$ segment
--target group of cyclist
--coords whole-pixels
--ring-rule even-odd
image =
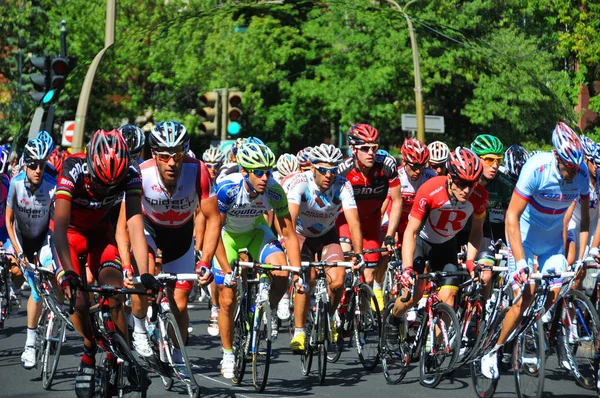
[[[12,247],[16,264],[35,287],[30,264],[38,257],[40,266],[53,269],[65,300],[74,301],[73,325],[84,339],[83,354],[74,385],[78,397],[93,396],[96,347],[90,328],[88,298],[76,289],[84,283],[133,288],[133,276],[163,272],[179,274],[196,270],[199,285],[211,285],[212,306],[208,329],[212,336],[220,335],[223,355],[221,374],[228,379],[234,378],[233,311],[236,304],[236,280],[230,266],[244,248],[256,262],[300,267],[302,261],[344,261],[348,256],[375,294],[371,305],[383,311],[384,297],[382,285],[389,257],[394,248],[401,248],[403,294],[399,295],[385,324],[390,345],[397,344],[398,331],[408,310],[416,306],[423,294],[424,283],[415,276],[426,271],[455,271],[460,267],[457,255],[466,244],[465,268],[474,276],[479,253],[498,240],[508,241],[510,276],[515,293],[523,289],[522,299],[507,313],[496,348],[481,359],[482,373],[491,379],[498,378],[497,356],[532,299],[534,286],[528,282],[536,258],[541,272],[552,268],[559,273],[584,254],[584,248],[598,221],[598,191],[596,168],[600,163],[600,147],[586,137],[578,137],[568,125],[558,122],[552,133],[553,151],[530,156],[524,148],[515,144],[506,149],[497,137],[487,134],[477,136],[468,148],[459,146],[453,152],[440,140],[427,145],[411,137],[401,145],[401,162],[380,148],[380,132],[368,124],[353,125],[348,132],[349,157],[332,144],[321,144],[278,157],[256,136],[237,140],[226,153],[217,148],[207,149],[199,160],[189,150],[190,135],[180,122],[159,122],[147,135],[151,156],[144,161],[140,156],[147,137],[140,128],[130,124],[111,131],[98,130],[87,145],[85,154],[64,155],[54,148],[51,136],[45,131],[27,142],[19,165],[9,172],[2,164],[2,185],[6,200],[4,247]],[[289,349],[300,354],[306,346],[306,324],[316,273],[314,269],[306,278],[283,271],[271,271],[270,305],[282,319],[288,318],[293,294],[294,327]],[[134,294],[131,301],[132,347],[143,359],[153,355],[146,326],[148,299]],[[187,307],[194,282],[172,282],[167,296],[184,340],[188,340],[189,319]],[[35,331],[41,310],[40,298],[33,287],[27,307],[27,336],[21,362],[28,370],[36,365]],[[327,270],[332,320],[344,290],[345,268],[331,267]],[[442,280],[439,298],[453,307],[461,280],[455,277]],[[127,331],[127,317],[122,308],[124,300],[116,296],[110,302],[116,324],[121,331]],[[490,298],[491,271],[483,272],[484,296]],[[562,281],[556,279],[551,294],[556,295]],[[278,318],[272,317],[272,329],[276,335]],[[333,339],[337,339],[336,324],[332,322]],[[600,238],[597,234],[592,245],[598,246]],[[183,361],[175,352],[174,361]]]

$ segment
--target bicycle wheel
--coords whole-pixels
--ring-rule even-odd
[[[356,347],[360,362],[366,370],[372,370],[377,366],[379,359],[379,345],[381,334],[381,313],[371,287],[365,284],[361,284],[357,293],[357,304],[355,321],[354,338]],[[370,306],[372,302],[375,309]]]
[[[449,305],[439,302],[434,305],[433,312],[433,318],[431,321],[430,326],[425,332],[425,343],[421,349],[420,360],[420,382],[424,387],[433,388],[437,386],[441,380],[444,374],[451,371],[458,358],[460,347],[460,326],[456,315],[453,309]],[[423,321],[426,326],[428,323],[428,315],[426,315]]]
[[[513,365],[517,396],[520,398],[540,398],[543,394],[546,356],[545,353],[545,339],[542,320],[540,319],[532,325],[515,339],[513,354]]]
[[[119,355],[125,362],[120,362],[112,363],[107,359],[105,362],[109,368],[109,370],[117,375],[115,383],[113,387],[116,391],[118,397],[131,397],[146,398],[147,394],[147,390],[150,383],[147,377],[147,373],[142,367],[138,365],[136,360],[128,344],[120,333],[113,333],[110,338],[113,342],[113,346]],[[110,372],[107,372],[109,379],[110,377]]]
[[[49,320],[47,328],[47,335],[48,337],[43,340],[42,349],[43,353],[42,357],[41,368],[42,384],[44,389],[48,390],[50,387],[58,366],[62,346],[66,331],[66,324],[63,319],[59,316],[52,314]]]
[[[397,338],[390,336],[391,329],[384,323],[382,330],[380,342],[380,354],[384,377],[389,384],[398,384],[405,376],[408,370],[408,366],[410,362],[410,347],[405,339],[406,333],[406,324],[404,321],[400,326]],[[392,301],[387,307],[384,313],[383,320],[387,320],[394,306]]]
[[[332,342],[328,344],[327,357],[327,361],[330,363],[336,363],[339,359],[341,355],[343,348],[344,341],[343,338],[344,331],[343,330],[342,318],[339,312],[339,307],[334,314],[334,321],[337,333],[337,340]]]
[[[305,325],[305,346],[304,350],[301,355],[301,366],[303,375],[306,376],[310,373],[312,365],[313,353],[313,348],[311,344],[311,340],[312,332],[313,328],[312,311],[309,311],[307,321]]]
[[[596,311],[593,305],[589,299],[583,292],[573,290],[566,295],[565,300],[567,304],[563,311],[565,311],[563,317],[564,321],[561,326],[561,335],[558,343],[562,345],[566,360],[568,361],[571,373],[575,378],[577,384],[586,389],[595,389],[594,366],[595,344],[598,337],[598,333],[600,326],[600,320]],[[566,324],[567,319],[570,319],[570,324]]]
[[[252,370],[253,384],[257,392],[262,392],[266,385],[268,377],[271,352],[271,335],[269,329],[270,322],[267,311],[262,307],[256,309],[255,315],[256,319],[254,325],[252,339],[253,343],[252,362]]]
[[[199,388],[193,375],[191,363],[188,358],[182,337],[174,315],[170,312],[163,312],[160,316],[166,331],[165,336],[161,332],[162,347],[165,347],[168,351],[167,356],[170,360],[175,376],[188,386],[198,387]],[[175,363],[173,354],[175,350],[179,350],[183,362],[179,363]]]
[[[248,336],[250,327],[245,298],[238,305],[234,321],[234,329],[233,348],[235,357],[234,374],[232,381],[235,384],[240,384],[244,378],[248,353]]]
[[[481,372],[481,360],[480,359],[470,362],[469,366],[474,390],[477,396],[481,398],[485,398],[492,397],[496,389],[498,384],[499,378],[494,379],[490,379],[484,376]]]
[[[316,349],[318,370],[319,384],[323,385],[326,376],[327,362],[327,356],[329,337],[329,329],[327,311],[327,306],[322,303],[321,302],[316,311],[316,322],[315,326],[316,330]]]

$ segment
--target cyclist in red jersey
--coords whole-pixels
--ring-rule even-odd
[[[391,156],[383,155],[376,155],[379,145],[379,133],[375,128],[367,124],[358,124],[351,127],[348,133],[348,142],[353,155],[345,160],[339,167],[339,174],[347,179],[353,187],[354,195],[358,209],[363,237],[363,251],[381,247],[383,241],[388,247],[394,244],[394,236],[399,224],[402,205],[402,200],[396,162]],[[383,308],[383,298],[381,286],[385,269],[385,262],[381,261],[379,253],[371,253],[363,255],[367,268],[364,272],[366,282],[374,285],[374,292],[380,308]],[[347,221],[342,213],[335,222],[344,252],[351,249],[350,232]],[[385,238],[381,239],[380,228],[382,217],[381,209],[388,194],[388,188],[393,202]]]
[[[77,154],[64,161],[56,192],[54,219],[50,226],[55,246],[53,255],[58,267],[57,276],[66,297],[71,298],[71,288],[80,285],[85,264],[80,264],[79,257],[86,257],[88,266],[100,284],[133,288],[131,271],[126,269],[128,278],[123,279],[123,271],[111,225],[105,218],[111,208],[125,196],[128,229],[135,258],[140,275],[148,272],[148,253],[142,218],[141,203],[141,177],[129,163],[130,156],[126,142],[118,131],[97,130],[87,147],[87,155]],[[93,339],[89,317],[89,305],[84,294],[77,293],[73,322],[77,330],[84,337],[84,352],[76,379],[76,393],[78,397],[92,397],[94,390],[94,377],[96,345]],[[152,355],[144,323],[135,326],[133,346],[143,357]],[[113,309],[113,317],[119,329],[127,331],[126,319],[119,298],[113,298],[110,304]],[[133,312],[137,318],[143,319],[146,313],[146,307]]]
[[[405,284],[413,285],[415,281],[412,272],[422,273],[428,259],[430,271],[457,271],[457,253],[458,249],[455,237],[458,232],[463,229],[471,215],[473,215],[472,227],[469,238],[466,266],[471,273],[475,266],[474,262],[483,237],[483,223],[485,218],[487,202],[487,191],[477,183],[483,171],[483,167],[478,156],[466,148],[459,147],[450,154],[447,164],[448,175],[435,177],[426,182],[418,189],[403,239],[402,250],[403,272],[402,278]],[[403,315],[421,299],[423,293],[425,281],[417,280],[414,294],[408,302],[404,303],[400,300],[404,295],[396,300],[391,316],[387,320],[387,326],[392,328],[391,336],[396,335]],[[441,282],[442,287],[439,292],[440,300],[453,306],[460,278],[446,278]]]

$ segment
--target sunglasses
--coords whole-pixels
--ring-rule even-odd
[[[580,165],[573,164],[565,161],[557,155],[556,156],[557,160],[566,168],[572,171],[579,170],[580,166]]]
[[[220,163],[206,163],[204,164],[208,167],[206,168],[213,169],[218,169],[220,167]]]
[[[495,162],[496,163],[499,165],[502,163],[503,159],[503,157],[499,156],[486,156],[481,158],[488,166],[492,166]]]
[[[418,171],[424,169],[426,166],[426,164],[416,165],[412,165],[414,164],[407,163],[407,167],[408,166],[414,171]]]
[[[273,172],[274,171],[270,169],[268,170],[260,169],[256,169],[254,170],[246,170],[250,173],[254,174],[256,177],[261,178],[262,178],[266,173],[267,177],[271,177]]]
[[[35,161],[27,163],[26,164],[27,168],[31,169],[32,170],[37,170],[38,168],[41,170],[43,170],[46,164],[46,162],[44,161]]]
[[[333,176],[335,176],[338,172],[338,168],[337,166],[329,168],[328,167],[316,166],[315,167],[315,168],[320,174],[325,175],[328,173],[329,173]]]
[[[185,153],[185,152],[181,151],[183,152],[177,152],[173,153],[169,152],[154,152],[154,153],[158,160],[159,160],[166,163],[172,158],[175,162],[177,162],[184,157]]]
[[[364,153],[368,153],[372,150],[374,154],[379,149],[379,145],[375,144],[370,144],[372,145],[363,145],[355,146],[356,149]]]
[[[434,169],[441,168],[445,168],[446,166],[446,164],[444,163],[430,163],[430,167]]]
[[[463,190],[467,189],[467,188],[471,189],[478,183],[476,182],[468,182],[460,180],[456,179],[458,180],[452,180],[453,183],[458,189]]]

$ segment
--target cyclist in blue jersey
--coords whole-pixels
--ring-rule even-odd
[[[516,296],[522,286],[524,290],[521,299],[507,312],[497,344],[492,351],[481,359],[482,374],[489,378],[498,378],[497,352],[518,325],[524,312],[532,302],[535,286],[529,283],[529,273],[525,270],[533,271],[534,257],[537,256],[540,272],[547,272],[552,269],[559,273],[565,271],[567,263],[564,253],[563,232],[563,221],[566,211],[574,200],[581,199],[581,213],[580,242],[588,241],[589,221],[589,171],[584,159],[584,154],[581,142],[573,130],[564,123],[558,122],[552,134],[553,152],[537,154],[529,159],[522,169],[506,214],[506,234],[510,248],[508,261],[511,279]],[[551,289],[546,302],[547,308],[553,303],[562,283],[561,279],[554,279],[551,284]],[[583,257],[583,246],[578,256]]]

